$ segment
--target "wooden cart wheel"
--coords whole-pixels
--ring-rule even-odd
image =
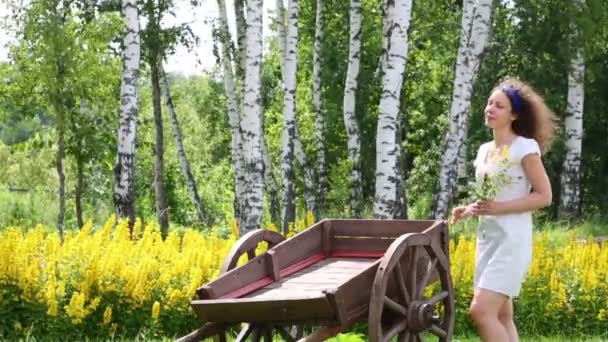
[[[244,235],[234,244],[221,267],[220,274],[225,273],[233,269],[237,266],[238,261],[242,255],[247,254],[249,261],[256,257],[256,250],[261,242],[268,242],[268,249],[285,240],[281,234],[267,230],[259,229],[250,232]],[[237,336],[235,341],[246,341],[248,338],[253,341],[258,341],[262,340],[272,342],[273,332],[277,333],[286,341],[293,341],[298,339],[298,335],[291,332],[291,327],[270,326],[265,324],[251,323],[245,323]]]
[[[448,259],[443,251],[431,244],[430,238],[426,234],[417,233],[402,235],[391,244],[380,263],[374,281],[370,300],[368,330],[370,341],[375,342],[389,341],[393,336],[398,336],[398,341],[410,341],[414,342],[423,341],[424,336],[436,336],[440,342],[451,341],[454,323],[454,297]],[[439,281],[439,286],[430,286],[429,281],[433,275],[438,275]],[[418,270],[420,264],[427,266]],[[432,291],[431,295],[426,292]]]
[[[282,326],[260,323],[246,323],[234,341],[237,342],[246,341],[249,337],[252,341],[257,342],[263,340],[266,342],[272,342],[275,335],[281,336],[281,339],[287,342],[293,342],[299,340],[302,336],[302,330],[297,326]]]
[[[286,239],[281,234],[268,230],[258,229],[247,233],[237,240],[231,249],[224,262],[219,273],[223,274],[233,269],[237,266],[238,261],[241,256],[246,253],[248,257],[248,260],[252,260],[256,255],[256,249],[261,242],[267,242],[269,248],[270,248]]]

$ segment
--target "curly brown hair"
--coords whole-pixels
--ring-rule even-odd
[[[501,81],[492,91],[500,90],[507,95],[511,103],[514,112],[518,117],[512,124],[512,128],[515,133],[523,137],[535,139],[539,145],[543,154],[549,150],[555,136],[558,125],[556,116],[546,104],[541,96],[534,90],[532,86],[516,78],[509,77]],[[519,101],[513,99],[514,95],[518,97]],[[519,113],[514,109],[519,106]],[[517,107],[514,102],[519,102]]]

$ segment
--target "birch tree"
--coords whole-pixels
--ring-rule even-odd
[[[316,217],[318,217],[320,212],[324,212],[325,208],[325,200],[328,189],[327,166],[325,140],[325,115],[323,111],[321,80],[321,67],[323,63],[322,54],[322,44],[324,36],[324,0],[317,0],[316,7],[315,34],[313,48],[313,69],[312,73],[313,81],[313,91],[312,100],[315,113],[315,139],[317,151],[316,156],[318,182],[317,197],[317,210]]]
[[[137,131],[138,101],[138,84],[141,46],[139,32],[139,18],[136,0],[124,0],[122,4],[122,13],[126,20],[126,32],[123,42],[124,48],[122,52],[123,62],[123,68],[121,84],[121,107],[118,133],[117,158],[116,164],[114,169],[115,175],[114,198],[117,214],[121,218],[126,218],[130,220],[130,227],[134,225],[135,213],[134,171],[136,129]]]
[[[347,137],[348,156],[351,168],[349,176],[350,195],[350,204],[351,216],[356,217],[362,217],[362,179],[360,155],[361,155],[360,136],[360,130],[355,113],[357,84],[360,66],[361,50],[361,23],[362,21],[361,0],[351,0],[349,14],[350,18],[349,59],[344,90],[343,107],[343,114]]]
[[[182,173],[184,177],[194,205],[198,217],[201,224],[210,224],[210,218],[204,207],[199,194],[197,184],[192,173],[189,160],[188,159],[184,147],[182,133],[180,125],[170,92],[169,83],[163,68],[161,65],[160,72],[163,96],[169,113],[172,129],[175,141],[178,159],[179,159]]]
[[[235,0],[234,5],[235,13],[237,52],[234,59],[236,62],[236,73],[238,81],[242,88],[244,82],[245,67],[246,57],[246,25],[245,10],[246,0]],[[244,91],[241,87],[241,96]],[[227,19],[225,19],[225,20],[227,24]],[[224,6],[225,9],[225,3]]]
[[[449,115],[449,128],[444,140],[444,151],[441,162],[439,180],[439,189],[434,197],[433,204],[432,217],[446,219],[448,209],[456,189],[458,174],[459,156],[467,139],[469,114],[471,103],[471,97],[474,83],[478,73],[480,62],[491,33],[492,23],[493,0],[465,0],[463,6],[461,34],[457,58],[451,105]]]
[[[400,111],[397,121],[396,138],[396,143],[395,141],[397,159],[396,164],[396,178],[397,182],[396,187],[396,197],[394,219],[408,219],[408,209],[406,187],[406,179],[408,167],[406,163],[407,152],[401,147],[405,139],[406,126],[407,122],[407,116],[405,112]]]
[[[282,227],[284,231],[288,230],[289,224],[295,222],[295,180],[293,164],[294,164],[294,142],[296,138],[295,132],[296,128],[296,84],[297,62],[298,20],[298,0],[288,0],[288,23],[284,43],[284,47],[282,53],[284,63],[282,65],[284,96],[284,108],[283,131],[281,149],[281,164],[283,191],[282,210]],[[280,14],[282,11],[279,7],[279,27],[283,26],[283,19]]]
[[[243,168],[245,184],[243,192],[239,194],[243,201],[243,209],[244,223],[239,229],[244,232],[259,228],[261,223],[263,198],[264,178],[264,165],[262,151],[262,124],[261,117],[262,113],[261,82],[261,72],[263,47],[262,34],[262,18],[263,0],[247,0],[246,66],[244,90],[245,89],[243,109],[240,125],[243,149]]]
[[[408,50],[408,31],[411,18],[412,0],[396,0],[386,2],[386,15],[390,25],[386,33],[387,44],[386,67],[383,71],[382,83],[383,89],[380,103],[376,143],[376,179],[373,215],[377,218],[388,219],[395,217],[396,210],[397,185],[398,187],[397,156],[399,150],[396,143],[398,124],[397,120],[400,110],[400,97]]]
[[[573,32],[569,38],[572,45],[576,44],[579,46],[573,47],[573,55],[571,59],[568,74],[568,82],[567,105],[566,116],[564,122],[566,138],[565,143],[566,152],[562,167],[560,178],[560,193],[559,216],[564,219],[578,217],[580,214],[580,176],[583,130],[584,97],[585,62],[584,57],[584,48],[581,43],[580,32],[576,27],[574,23],[570,25]],[[584,5],[584,0],[578,0],[577,5]]]
[[[219,16],[219,31],[218,36],[221,47],[221,53],[220,57],[223,73],[224,87],[227,97],[228,115],[228,119],[231,135],[231,158],[233,171],[234,193],[235,191],[234,208],[235,216],[239,227],[244,227],[245,222],[242,213],[242,205],[241,195],[245,190],[243,165],[242,144],[240,130],[241,101],[237,93],[235,78],[232,65],[231,48],[231,38],[227,18],[226,4],[224,0],[218,0]]]

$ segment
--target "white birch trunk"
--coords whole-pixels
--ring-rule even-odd
[[[383,71],[383,90],[380,103],[376,145],[376,182],[373,214],[375,218],[390,219],[396,214],[397,177],[396,167],[397,163],[396,130],[398,126],[397,120],[400,109],[400,97],[408,50],[408,32],[411,16],[412,0],[396,0],[387,3],[387,17],[392,19],[391,26],[388,31],[387,46],[386,67]]]
[[[184,177],[200,222],[202,224],[210,224],[210,218],[203,205],[199,194],[197,185],[191,170],[190,163],[187,157],[183,143],[183,139],[180,124],[173,103],[167,78],[164,70],[161,65],[160,74],[162,85],[162,90],[165,100],[165,104],[168,109],[177,151],[178,158],[180,162],[181,170]]]
[[[246,25],[245,10],[246,0],[234,0],[235,11],[235,15],[237,42],[237,58],[235,58],[236,62],[236,73],[238,82],[241,86],[241,93],[245,92],[242,88],[244,83],[244,77],[246,61]],[[226,24],[228,19],[225,19]],[[225,10],[225,3],[224,5],[224,12]]]
[[[244,104],[240,124],[243,149],[243,169],[245,176],[244,189],[239,195],[243,200],[243,211],[244,223],[239,229],[244,232],[260,228],[262,215],[264,179],[264,165],[262,153],[262,120],[261,73],[263,48],[262,25],[263,0],[248,0],[247,7],[247,25],[246,46],[247,56],[246,60]]]
[[[244,227],[245,221],[243,214],[243,198],[241,198],[245,188],[245,178],[243,166],[242,144],[240,130],[240,110],[241,108],[236,86],[235,78],[232,67],[232,61],[230,52],[231,44],[231,39],[228,24],[226,6],[224,0],[217,0],[219,12],[220,27],[219,32],[219,37],[221,48],[221,62],[223,70],[224,86],[227,97],[228,120],[231,134],[231,156],[233,172],[234,191],[235,195],[234,204],[234,212],[238,227]]]
[[[396,165],[396,178],[397,182],[396,187],[396,202],[394,219],[407,219],[407,209],[406,176],[406,154],[402,148],[402,144],[405,138],[404,132],[406,127],[407,120],[406,113],[402,111],[400,111],[397,121],[398,125],[396,131],[396,154],[397,158]]]
[[[322,45],[324,34],[324,0],[317,0],[314,48],[313,53],[313,69],[312,73],[313,81],[313,91],[312,100],[315,113],[315,138],[317,151],[316,157],[318,181],[317,202],[317,212],[314,217],[319,217],[320,213],[324,212],[325,208],[325,200],[328,189],[327,166],[325,140],[325,118],[323,110],[321,80],[322,52]]]
[[[382,40],[381,51],[379,61],[376,69],[374,73],[374,78],[379,78],[382,76],[382,72],[385,71],[388,52],[388,44],[389,28],[392,27],[392,22],[393,18],[389,15],[386,1],[383,1],[382,10]]]
[[[467,169],[467,147],[468,149],[467,139],[465,139],[461,148],[459,152],[458,160],[457,173],[457,192],[455,195],[465,192],[467,187],[467,176],[468,178]]]
[[[288,23],[285,47],[283,51],[284,61],[283,67],[284,101],[284,111],[283,130],[281,154],[281,162],[283,193],[283,199],[282,226],[284,230],[288,229],[290,223],[295,222],[295,197],[294,154],[294,147],[296,124],[296,83],[297,61],[298,21],[298,0],[289,0],[288,11]],[[282,20],[281,15],[278,20]],[[279,23],[279,27],[283,26]]]
[[[140,58],[141,49],[139,31],[139,18],[136,0],[124,0],[122,4],[122,12],[126,21],[126,34],[124,38],[123,63],[123,69],[121,85],[121,109],[118,132],[117,159],[114,171],[115,175],[114,198],[118,218],[128,218],[134,225],[135,213],[134,170],[135,148],[138,108],[138,85]]]
[[[276,8],[276,12],[277,18],[276,17],[278,36],[278,43],[280,56],[281,68],[282,76],[284,82],[285,79],[285,63],[287,44],[287,34],[285,26],[286,26],[286,15],[283,0],[276,0],[275,4]]]
[[[482,55],[485,50],[491,33],[492,23],[493,0],[465,0],[463,10],[461,36],[457,59],[451,106],[449,116],[449,129],[444,140],[444,152],[442,156],[439,179],[439,189],[434,198],[432,216],[438,219],[443,219],[447,217],[448,208],[453,198],[456,188],[458,175],[459,155],[468,135],[468,122],[473,85],[477,76]]]
[[[559,214],[560,218],[566,219],[577,218],[580,214],[580,174],[582,147],[583,129],[585,65],[583,47],[578,47],[571,61],[570,69],[568,75],[568,88],[566,117],[564,121],[566,137],[565,145],[566,149],[566,154],[563,162],[561,174],[561,180]],[[574,36],[571,41],[576,41]]]
[[[347,143],[348,155],[351,167],[349,177],[351,217],[362,217],[362,180],[360,154],[361,153],[360,138],[360,130],[355,111],[356,105],[356,94],[358,86],[358,77],[360,68],[361,48],[361,36],[362,32],[361,27],[362,17],[361,0],[351,0],[350,5],[350,26],[349,59],[344,89],[343,106],[343,114],[347,137]]]
[[[267,148],[267,144],[263,140],[262,151],[265,168],[265,190],[267,194],[269,203],[269,210],[271,217],[271,222],[280,226],[281,216],[280,189],[268,155]],[[281,231],[285,234],[289,232],[286,231]]]

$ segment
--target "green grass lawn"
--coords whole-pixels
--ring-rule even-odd
[[[523,336],[525,337],[521,337],[521,342],[584,342],[595,342],[608,341],[608,338],[592,337],[566,337],[562,336],[552,337],[543,337],[539,336],[533,337],[527,337]],[[455,337],[452,342],[477,342],[482,341],[478,338],[468,337]]]

